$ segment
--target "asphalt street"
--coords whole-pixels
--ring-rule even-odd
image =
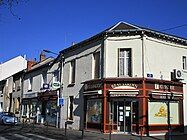
[[[82,140],[80,139],[87,140],[109,140],[109,134],[103,134],[99,132],[87,131],[84,132],[84,137],[82,137],[82,131],[72,130],[67,130],[67,132],[65,136],[65,131],[62,129],[55,128],[53,127],[49,127],[41,125],[25,124],[20,124],[16,126],[10,126],[0,125],[0,140]],[[111,136],[111,140],[164,140],[168,138],[165,136],[155,136],[143,137],[141,138],[140,136],[121,134],[112,134]],[[181,135],[174,135],[172,136],[172,140],[187,140],[187,135],[179,134]]]

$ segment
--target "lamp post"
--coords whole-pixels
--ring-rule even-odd
[[[63,62],[63,58],[62,54],[59,54],[49,50],[43,50],[44,52],[49,53],[56,55],[57,55],[57,59],[60,59],[59,63],[60,62],[59,68],[60,66],[60,71],[59,76],[60,74],[59,79],[60,85],[58,97],[58,103],[59,101],[59,97],[61,100],[63,96],[62,95],[62,72],[63,68],[62,70]],[[61,129],[62,125],[62,118],[61,120],[62,114],[62,105],[59,105],[59,109],[60,108],[57,114],[57,127],[60,127]],[[60,121],[59,119],[60,117]]]
[[[167,108],[167,116],[168,130],[168,140],[172,140],[171,132],[171,128],[170,115],[170,102],[173,98],[173,93],[171,93],[169,97],[167,94],[167,102],[166,100]],[[171,92],[170,87],[170,85],[168,85],[168,91]]]

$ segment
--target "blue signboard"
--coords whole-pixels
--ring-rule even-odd
[[[59,98],[59,106],[64,106],[64,98]]]

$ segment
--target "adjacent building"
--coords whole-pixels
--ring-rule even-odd
[[[21,94],[22,84],[21,86],[22,75],[27,66],[27,61],[25,57],[19,56],[1,64],[0,65],[0,95],[1,93],[0,102],[0,111],[5,111],[14,112],[19,118],[20,108]]]
[[[52,126],[56,126],[57,124],[57,101],[58,97],[57,92],[57,88],[52,88],[56,77],[58,77],[56,71],[59,69],[55,69],[53,72],[50,65],[53,64],[54,58],[50,57],[46,58],[44,53],[42,52],[40,56],[40,60],[39,62],[35,62],[29,61],[28,64],[28,68],[23,77],[23,84],[22,105],[22,121],[30,120],[31,119],[36,121],[36,123],[42,123],[42,124],[46,122]],[[53,67],[55,66],[54,64]]]
[[[187,124],[185,108],[187,99],[186,94],[186,90],[187,70],[187,40],[176,36],[145,28],[123,22],[121,22],[92,37],[59,52],[63,56],[62,75],[62,95],[65,104],[61,108],[61,127],[64,127],[66,122],[73,122],[68,126],[74,129],[94,129],[106,133],[112,130],[112,132],[146,134],[167,132],[169,122],[170,129],[183,131],[183,125]]]

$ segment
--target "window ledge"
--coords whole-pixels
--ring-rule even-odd
[[[181,70],[185,73],[187,73],[187,69],[185,69]]]
[[[68,85],[68,87],[72,87],[76,84],[74,83],[72,83]]]

